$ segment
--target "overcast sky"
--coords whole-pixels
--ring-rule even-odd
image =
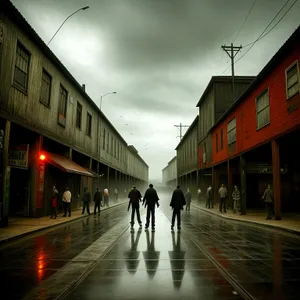
[[[49,45],[52,50],[80,83],[85,83],[87,92],[98,105],[100,101],[100,95],[116,90],[117,95],[109,95],[103,98],[102,110],[129,144],[133,144],[150,167],[150,179],[161,179],[161,171],[176,154],[175,148],[179,141],[179,131],[173,126],[180,123],[191,124],[198,112],[196,105],[211,77],[220,74],[229,66],[228,57],[221,49],[221,44],[230,44],[235,38],[254,0],[12,0],[14,4],[46,43],[51,37],[66,17],[79,8],[89,5],[90,9],[80,12],[68,20],[57,35]],[[300,1],[298,1],[288,14],[270,34],[258,42],[245,57],[236,64],[236,75],[256,75],[299,25]],[[236,46],[250,43],[258,37],[286,0],[257,0],[241,32],[235,42]],[[237,59],[248,49],[244,48]],[[229,70],[224,75],[231,74]]]

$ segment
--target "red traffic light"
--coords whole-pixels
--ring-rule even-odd
[[[42,161],[46,159],[46,156],[43,154],[40,155],[40,160],[42,160]]]

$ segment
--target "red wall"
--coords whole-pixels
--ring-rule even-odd
[[[212,149],[213,165],[227,159],[230,157],[250,149],[278,135],[291,129],[295,126],[300,124],[300,97],[299,93],[286,101],[286,87],[285,70],[297,59],[300,68],[300,42],[297,47],[291,50],[290,55],[283,59],[247,97],[212,131]],[[270,124],[259,130],[256,129],[256,104],[255,100],[257,96],[267,88],[269,88],[270,118]],[[227,144],[227,123],[236,116],[236,146],[234,151],[230,154]],[[220,138],[220,129],[223,128],[224,134],[224,149],[216,153],[216,132]],[[299,108],[289,114],[287,108],[291,103],[296,103]]]

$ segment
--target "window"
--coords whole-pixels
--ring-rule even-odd
[[[287,95],[287,99],[288,99],[298,93],[299,93],[299,79],[298,62],[296,62],[290,67],[286,70],[286,83]]]
[[[61,85],[60,86],[59,102],[58,111],[58,123],[63,126],[65,127],[66,123],[66,119],[67,103],[68,93],[65,88]]]
[[[114,140],[114,157],[117,157],[117,142],[118,141]]]
[[[79,129],[81,129],[82,119],[82,105],[77,101],[76,119],[76,127]]]
[[[235,142],[236,140],[236,118],[232,119],[227,125],[227,139],[228,145],[229,145]]]
[[[113,137],[111,134],[110,139],[110,149],[109,153],[112,155],[113,155]]]
[[[221,151],[224,147],[223,136],[223,129],[221,129],[221,135],[220,133],[221,137]]]
[[[17,44],[16,57],[15,65],[14,80],[14,85],[24,91],[27,91],[28,83],[28,78],[30,59],[30,55],[27,49],[18,42]]]
[[[106,144],[106,150],[108,154],[110,151],[110,144],[109,146],[110,136],[108,131],[107,135]]]
[[[103,150],[105,150],[106,142],[106,131],[104,127],[103,132]]]
[[[92,115],[89,113],[87,113],[87,117],[86,130],[86,134],[90,137],[91,137],[92,129]]]
[[[218,136],[217,132],[216,134],[216,152],[220,151],[219,150]]]
[[[270,123],[270,114],[269,99],[269,95],[268,90],[265,90],[260,96],[256,98],[256,111],[257,119],[257,129],[259,129]]]
[[[50,106],[51,88],[52,79],[50,75],[43,69],[42,76],[42,81],[40,98],[40,102],[46,105],[46,106]]]

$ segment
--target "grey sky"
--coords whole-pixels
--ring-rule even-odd
[[[181,123],[190,124],[198,113],[196,105],[212,75],[220,75],[229,65],[227,55],[221,51],[221,45],[232,42],[253,2],[253,0],[74,0],[12,0],[15,5],[41,37],[47,43],[64,19],[78,8],[89,5],[90,9],[77,14],[67,21],[49,46],[80,83],[85,83],[88,94],[99,104],[100,95],[117,90],[117,95],[109,95],[104,98],[102,109],[128,143],[134,145],[150,167],[150,178],[161,178],[161,171],[176,153],[174,149],[180,140],[176,137],[180,133],[173,125]],[[237,75],[256,75],[296,28],[299,24],[300,2],[297,2],[290,12],[269,35],[257,43],[243,59],[235,65]],[[257,0],[255,5],[242,31],[236,41],[236,45],[247,44],[255,40],[287,0]],[[224,75],[231,74],[229,69]],[[237,57],[245,53],[246,48]]]

